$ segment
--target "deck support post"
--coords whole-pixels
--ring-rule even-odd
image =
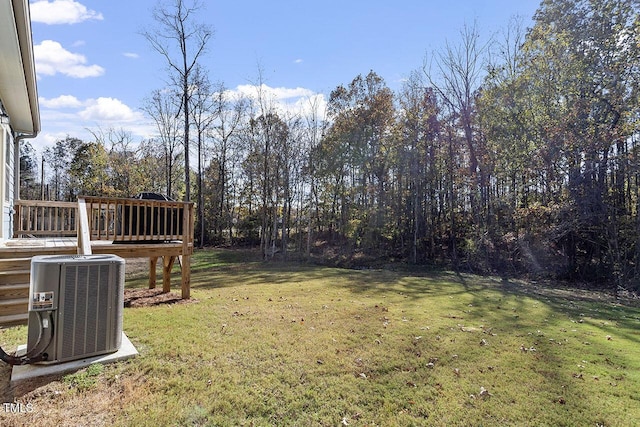
[[[171,276],[170,278],[172,268],[174,263],[176,259],[176,256],[163,256],[163,293],[167,293],[170,292],[171,284]]]
[[[157,277],[156,272],[158,258],[157,256],[155,257],[150,257],[149,260],[149,289],[155,289],[156,287],[156,281]]]
[[[194,203],[184,204],[183,224],[182,251],[180,262],[182,275],[181,276],[181,295],[182,299],[190,299],[190,280],[191,274],[190,261],[191,255],[193,252],[194,220]]]
[[[190,263],[190,255],[183,255],[181,263],[182,280],[181,287],[181,299],[190,299],[190,278],[191,274]]]

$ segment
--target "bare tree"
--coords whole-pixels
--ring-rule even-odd
[[[216,187],[216,204],[214,216],[217,220],[217,229],[218,237],[221,238],[225,222],[229,229],[229,235],[232,235],[232,222],[223,220],[226,218],[230,219],[233,207],[229,195],[230,175],[233,171],[229,164],[233,155],[237,156],[238,148],[233,146],[234,138],[247,116],[250,100],[244,96],[233,97],[221,82],[215,90],[213,95],[215,99],[215,125],[209,130],[213,141],[214,154],[217,160],[219,178]]]
[[[312,241],[313,219],[319,222],[319,216],[318,207],[319,203],[318,198],[318,182],[316,178],[316,167],[317,161],[316,156],[323,136],[326,130],[327,122],[325,119],[326,115],[326,111],[321,109],[319,97],[313,97],[309,99],[309,113],[304,115],[306,132],[302,139],[306,144],[306,157],[307,155],[306,175],[309,183],[308,200],[307,227],[306,256],[310,258]]]
[[[179,124],[177,118],[178,105],[174,101],[175,97],[168,91],[155,90],[150,98],[146,100],[142,109],[154,120],[158,134],[160,146],[162,147],[165,170],[166,192],[169,197],[173,197],[173,178],[176,161],[180,154],[179,146],[181,142],[179,131]]]
[[[424,71],[430,85],[436,92],[442,100],[444,105],[456,120],[459,127],[463,134],[469,157],[469,169],[471,177],[476,179],[482,196],[481,203],[486,204],[484,189],[487,178],[481,162],[483,155],[474,126],[475,100],[485,70],[487,49],[487,45],[480,45],[479,40],[480,36],[475,24],[470,27],[465,25],[461,31],[461,42],[456,45],[451,45],[447,42],[444,50],[436,53],[434,57],[434,63],[425,61]],[[471,208],[474,213],[478,212],[474,191],[470,195]],[[435,73],[431,70],[435,65]]]
[[[183,135],[185,170],[185,200],[190,200],[190,162],[189,157],[190,142],[189,135],[191,120],[191,107],[190,103],[192,76],[201,57],[206,51],[207,44],[213,33],[209,26],[194,21],[203,5],[199,0],[172,0],[167,4],[159,2],[153,12],[153,18],[159,26],[149,31],[143,31],[142,34],[150,44],[152,48],[162,55],[166,61],[171,74],[171,84],[179,90],[181,101],[179,110],[183,118]]]
[[[191,108],[195,127],[197,134],[197,196],[198,200],[197,207],[198,226],[199,230],[199,244],[201,248],[204,246],[205,233],[204,197],[203,190],[203,169],[206,159],[204,158],[205,152],[204,147],[206,135],[216,117],[215,100],[207,74],[203,71],[202,67],[197,66],[193,75],[191,100]]]

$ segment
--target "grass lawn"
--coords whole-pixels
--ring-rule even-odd
[[[248,252],[211,250],[197,252],[192,268],[192,303],[124,309],[124,330],[141,354],[135,359],[52,379],[24,390],[7,388],[8,368],[0,370],[6,400],[30,404],[31,412],[19,414],[0,412],[0,425],[245,426],[293,425],[298,426],[431,426],[530,426],[631,426],[640,423],[640,310],[637,305],[592,292],[551,291],[538,284],[448,273],[423,273],[395,271],[356,271],[287,263],[261,263]],[[0,345],[7,350],[26,341],[26,326],[0,331]],[[126,287],[145,287],[145,276],[129,278]]]

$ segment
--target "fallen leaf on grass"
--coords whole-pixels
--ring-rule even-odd
[[[492,396],[492,395],[488,390],[483,387],[480,387],[480,391],[479,396],[484,398]]]

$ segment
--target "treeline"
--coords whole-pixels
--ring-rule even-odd
[[[125,131],[98,133],[94,141],[62,140],[44,156],[48,169],[46,185],[38,185],[38,166],[25,151],[22,196],[73,199],[79,194],[130,196],[140,191],[159,191],[179,200],[185,196],[185,181],[190,181],[198,211],[196,240],[201,244],[258,244],[265,258],[293,252],[309,255],[324,249],[399,260],[417,264],[444,264],[480,272],[525,273],[639,289],[640,275],[640,1],[543,0],[530,28],[525,30],[516,21],[486,44],[473,26],[462,29],[460,41],[426,56],[424,63],[395,93],[374,70],[332,90],[325,111],[317,98],[310,98],[298,114],[279,107],[259,81],[254,96],[246,98],[210,84],[201,73],[189,98],[192,150],[198,166],[185,168],[180,116],[185,94],[158,90],[147,102],[145,109],[158,126],[158,138],[134,145]],[[184,180],[185,169],[193,179]]]

